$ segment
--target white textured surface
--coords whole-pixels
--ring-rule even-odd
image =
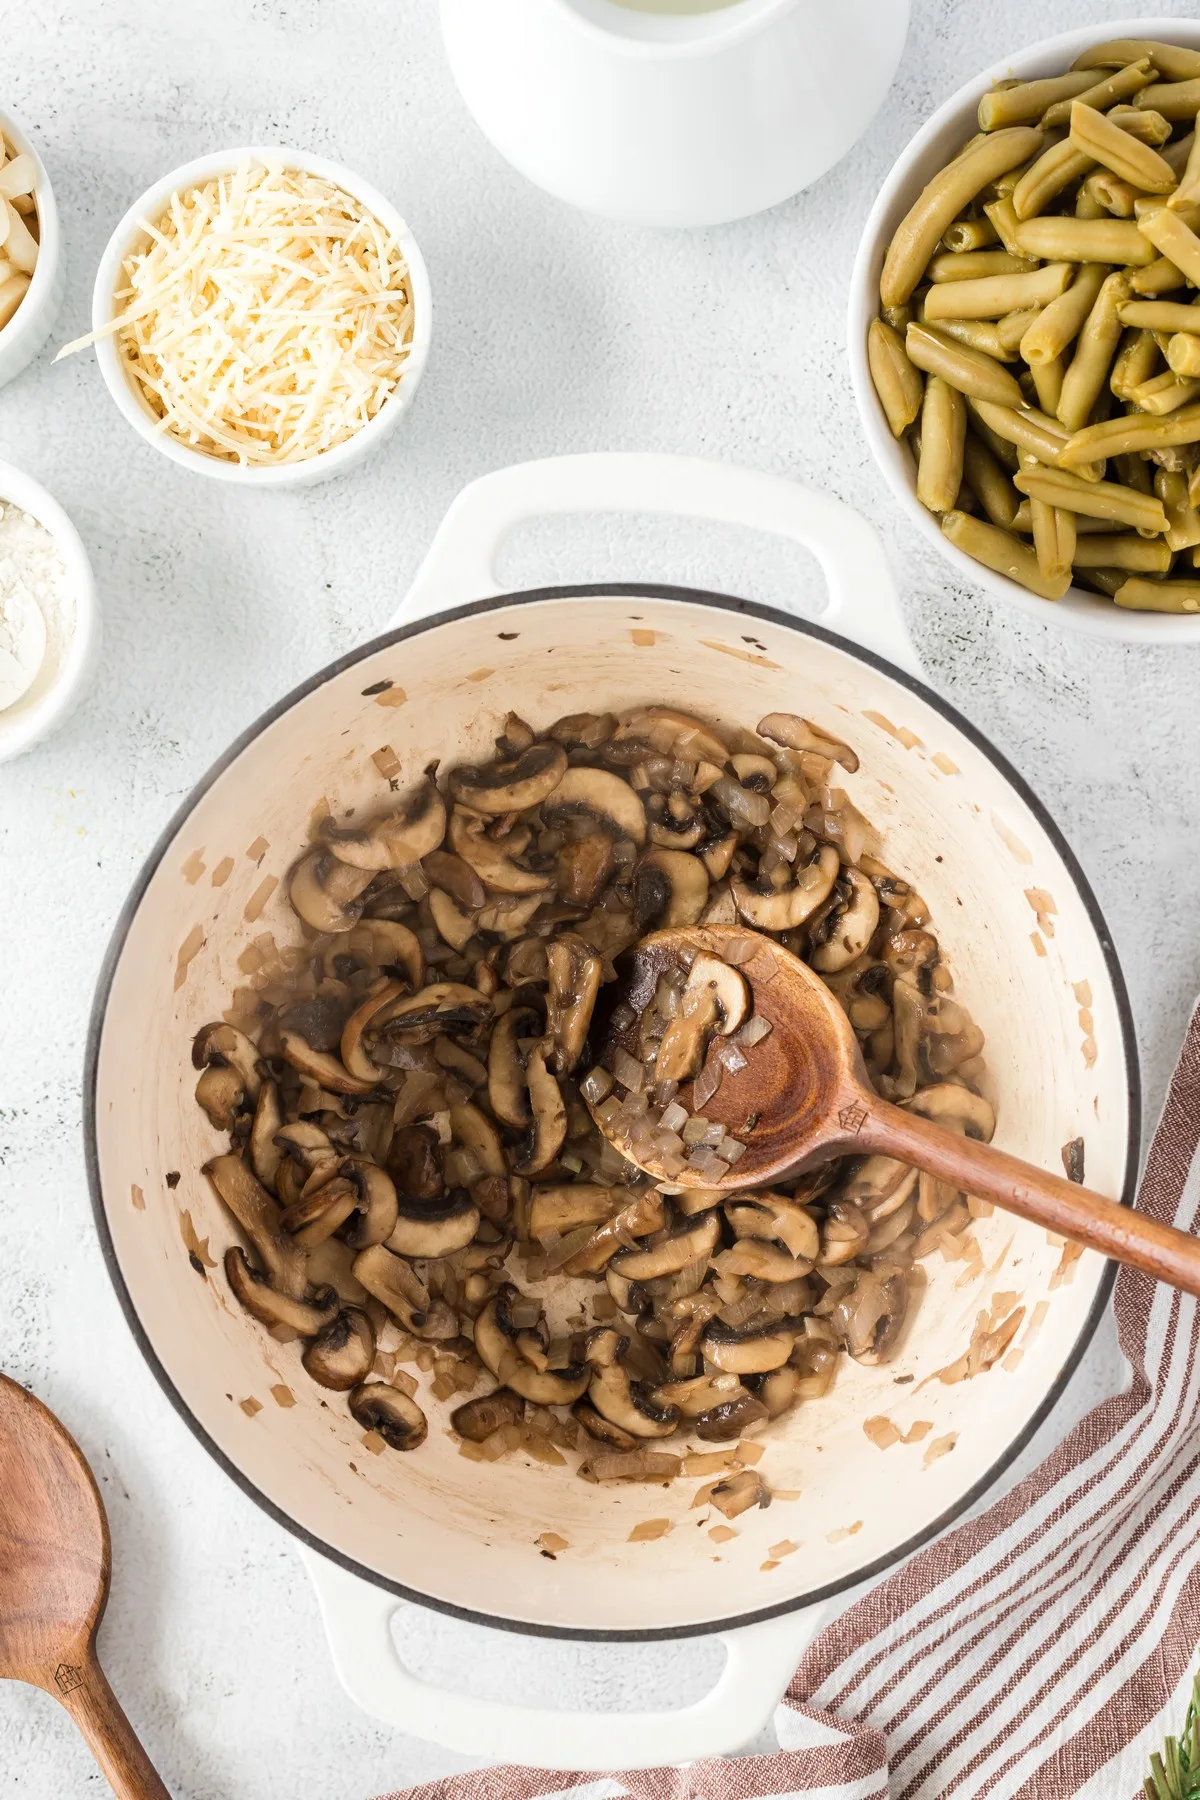
[[[61,336],[87,329],[91,272],[113,222],[161,171],[228,142],[295,142],[348,163],[398,201],[430,261],[436,319],[432,360],[414,416],[375,461],[345,481],[297,494],[245,496],[176,471],[122,425],[88,357],[52,369],[45,355],[2,395],[0,452],[45,482],[73,515],[96,565],[106,620],[99,686],[58,738],[0,773],[0,913],[6,944],[0,1020],[0,1364],[54,1406],[84,1446],[104,1488],[114,1535],[116,1584],[101,1644],[116,1687],[180,1800],[351,1800],[450,1770],[456,1760],[364,1720],[335,1688],[310,1591],[288,1539],[225,1479],[168,1406],[127,1333],[96,1248],[81,1165],[79,1075],[89,994],[115,912],[170,812],[229,739],[291,684],[387,620],[450,498],[475,473],[524,457],[591,448],[656,448],[740,461],[825,486],[880,517],[932,679],[1009,754],[1056,814],[1087,869],[1115,934],[1133,993],[1150,1110],[1156,1109],[1200,974],[1192,873],[1200,800],[1190,774],[1200,756],[1195,657],[1089,644],[994,609],[975,591],[953,585],[898,520],[868,465],[843,374],[843,294],[861,219],[888,164],[928,110],[978,67],[1051,27],[1038,0],[921,0],[893,98],[855,152],[813,191],[770,215],[716,232],[674,237],[601,225],[551,203],[500,164],[463,114],[442,62],[431,0],[216,0],[167,8],[151,0],[31,0],[5,20],[3,95],[37,137],[60,200],[69,276]],[[549,579],[647,578],[719,587],[776,603],[813,584],[801,557],[715,529],[564,522],[514,544],[505,575],[515,587]],[[424,1614],[404,1628],[415,1664],[486,1693],[523,1688],[574,1705],[648,1692],[661,1704],[696,1695],[717,1666],[713,1646],[664,1646],[622,1654],[484,1636]],[[8,1793],[61,1799],[98,1791],[99,1778],[61,1713],[40,1694],[0,1687],[0,1767]],[[1038,1441],[1044,1446],[1116,1379],[1117,1357],[1104,1336]],[[1059,5],[1052,28],[1119,17],[1121,6]]]

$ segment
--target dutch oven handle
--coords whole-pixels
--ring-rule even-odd
[[[830,603],[818,622],[911,674],[919,669],[882,544],[872,525],[845,503],[775,475],[700,459],[666,454],[613,452],[566,456],[510,466],[479,478],[463,490],[449,508],[394,623],[398,625],[500,592],[495,566],[499,546],[515,526],[551,514],[610,512],[657,514],[716,521],[780,535],[810,550],[820,563],[827,582]]]
[[[613,1771],[669,1766],[736,1753],[766,1729],[803,1653],[829,1612],[828,1606],[817,1606],[717,1634],[727,1659],[716,1685],[697,1702],[673,1712],[574,1713],[464,1695],[419,1678],[400,1661],[391,1633],[391,1620],[404,1603],[302,1545],[299,1549],[314,1582],[337,1673],[351,1698],[366,1712],[399,1730],[464,1755],[552,1770]]]

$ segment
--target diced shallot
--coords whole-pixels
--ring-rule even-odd
[[[645,1068],[641,1062],[619,1046],[612,1053],[612,1072],[617,1080],[632,1094],[640,1094],[645,1081]]]
[[[598,1065],[590,1071],[581,1084],[581,1093],[585,1101],[592,1105],[596,1105],[603,1101],[611,1091],[613,1084],[613,1078],[609,1071]]]

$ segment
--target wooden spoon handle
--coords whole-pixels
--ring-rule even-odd
[[[993,1147],[961,1135],[871,1095],[868,1116],[854,1146],[891,1155],[963,1191],[1085,1245],[1193,1295],[1200,1296],[1200,1240]]]
[[[97,1661],[94,1648],[90,1646],[82,1668],[68,1670],[69,1677],[83,1677],[65,1692],[62,1679],[56,1688],[46,1685],[71,1715],[118,1800],[171,1800],[171,1796],[156,1772]]]

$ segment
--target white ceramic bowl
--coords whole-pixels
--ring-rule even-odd
[[[64,283],[61,259],[61,237],[56,206],[48,174],[36,147],[22,125],[10,114],[0,111],[0,128],[14,149],[28,154],[34,159],[39,229],[39,253],[30,286],[12,319],[0,331],[0,387],[8,383],[24,370],[45,344],[56,323],[63,299]]]
[[[15,704],[0,713],[0,763],[24,753],[63,723],[76,708],[96,664],[99,648],[99,616],[97,590],[91,566],[78,532],[56,500],[35,480],[7,462],[0,462],[0,501],[17,506],[37,519],[55,540],[74,592],[75,624],[60,660],[52,661],[49,654],[33,684]]]
[[[410,351],[398,384],[372,420],[354,436],[329,451],[300,462],[277,466],[240,466],[191,448],[161,429],[160,421],[127,375],[112,336],[100,340],[94,348],[106,384],[121,413],[141,437],[180,466],[216,479],[261,488],[311,485],[338,475],[361,462],[396,429],[413,400],[427,360],[431,330],[431,291],[424,259],[402,216],[382,194],[343,166],[324,158],[285,147],[242,147],[194,159],[165,175],[134,202],[111,235],[97,270],[92,303],[92,329],[100,329],[114,317],[114,294],[122,284],[122,265],[127,255],[145,242],[145,222],[159,218],[173,194],[234,171],[242,164],[272,158],[337,185],[371,211],[400,243],[409,271],[414,310],[414,328]]]
[[[1109,600],[1075,585],[1059,602],[1047,602],[1010,579],[990,571],[945,541],[936,517],[918,503],[915,493],[915,468],[907,446],[894,440],[869,375],[866,350],[868,326],[878,311],[878,283],[887,243],[922,188],[975,131],[978,100],[997,80],[1008,77],[1029,79],[1063,72],[1090,45],[1117,38],[1157,39],[1200,49],[1200,20],[1144,18],[1100,22],[1042,41],[994,64],[970,81],[939,108],[903,151],[883,186],[868,217],[851,278],[848,323],[848,342],[852,383],[869,446],[890,487],[907,516],[964,580],[1037,617],[1093,636],[1136,643],[1200,642],[1200,615],[1145,614],[1118,608]]]

